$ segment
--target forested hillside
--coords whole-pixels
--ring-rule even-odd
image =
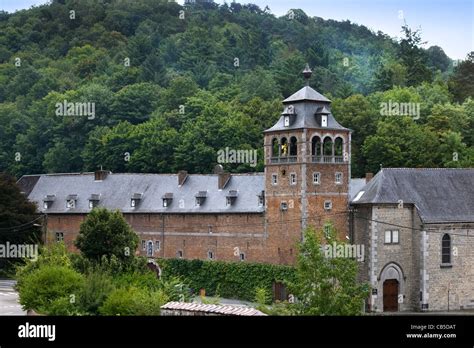
[[[366,171],[376,172],[380,167],[464,167],[474,165],[474,53],[461,62],[452,62],[440,47],[422,46],[422,33],[403,26],[398,41],[380,32],[374,33],[364,26],[307,16],[302,10],[292,9],[288,15],[279,18],[256,6],[233,3],[226,5],[213,4],[181,6],[167,0],[132,1],[118,0],[55,0],[50,4],[10,14],[0,11],[0,170],[17,175],[50,172],[74,172],[94,170],[100,166],[115,172],[174,172],[182,168],[192,172],[210,172],[215,164],[218,150],[227,147],[235,149],[259,149],[259,164],[254,168],[248,165],[228,165],[228,171],[262,171],[263,130],[276,122],[282,110],[281,100],[304,85],[301,71],[307,61],[313,70],[311,85],[333,101],[332,112],[341,124],[353,130],[352,163],[353,176],[363,176]],[[66,102],[95,103],[94,116],[58,116],[56,104]],[[419,116],[381,116],[381,104],[413,102],[420,106]]]

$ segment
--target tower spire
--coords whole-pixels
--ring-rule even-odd
[[[307,62],[305,68],[302,73],[306,81],[306,86],[309,86],[309,79],[310,79],[312,74],[312,70],[310,68],[308,63]]]

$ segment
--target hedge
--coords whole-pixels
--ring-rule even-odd
[[[215,296],[218,289],[218,295],[225,298],[230,298],[250,301],[254,301],[255,297],[256,288],[263,288],[272,294],[272,286],[273,282],[282,282],[293,281],[295,276],[295,271],[294,267],[287,266],[256,263],[238,262],[211,261],[176,259],[159,259],[158,263],[162,270],[162,275],[164,279],[168,279],[172,277],[179,277],[185,281],[196,294],[203,287],[206,291],[206,295]]]

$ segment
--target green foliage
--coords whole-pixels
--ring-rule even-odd
[[[57,306],[64,304],[64,300],[59,300],[62,298],[72,299],[76,297],[84,283],[84,277],[71,268],[64,266],[47,265],[31,272],[23,277],[21,283],[18,287],[20,302],[24,309],[33,309],[40,312],[49,313],[49,306],[55,301],[61,301]]]
[[[359,283],[356,279],[358,268],[356,260],[348,258],[336,257],[327,257],[322,248],[324,239],[328,245],[343,245],[344,243],[337,240],[337,234],[331,225],[330,229],[323,240],[322,231],[316,232],[312,227],[304,231],[304,240],[300,243],[296,269],[296,276],[294,282],[290,283],[289,290],[296,299],[296,303],[290,304],[290,308],[298,315],[357,315],[361,313],[364,301],[369,294],[368,285]]]
[[[109,275],[105,273],[98,272],[94,272],[87,275],[84,286],[81,290],[79,294],[78,304],[81,309],[85,312],[89,314],[96,315],[98,314],[99,307],[101,307],[111,292],[115,290],[114,279]]]
[[[294,269],[290,266],[237,262],[209,261],[177,259],[161,259],[159,263],[163,273],[163,277],[165,281],[172,277],[179,277],[185,281],[196,294],[202,288],[206,289],[206,294],[211,296],[215,295],[217,290],[222,298],[232,298],[253,301],[255,297],[255,288],[260,287],[271,293],[273,282],[291,281],[294,276]]]
[[[36,215],[36,207],[34,203],[28,201],[26,197],[21,193],[13,178],[6,174],[0,173],[0,244],[5,245],[7,242],[13,244],[40,244],[41,228],[35,227],[33,223],[42,224],[42,218]],[[13,271],[13,267],[21,260],[13,259],[0,258],[0,274]]]
[[[104,303],[99,309],[100,314],[109,316],[126,315],[124,316],[137,315],[160,315],[160,307],[168,301],[167,297],[161,290],[155,291],[150,291],[134,287],[130,287],[128,288],[122,288],[114,290],[108,297]]]
[[[88,215],[84,222],[81,224],[79,234],[75,242],[76,246],[86,258],[98,261],[104,256],[108,258],[114,256],[120,261],[125,263],[133,261],[134,253],[138,245],[138,237],[127,223],[122,215],[119,211],[111,212],[104,208],[94,208]]]

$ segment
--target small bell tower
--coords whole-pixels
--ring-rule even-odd
[[[331,222],[339,232],[342,239],[348,234],[348,220],[350,169],[350,153],[351,131],[339,124],[331,113],[330,100],[309,86],[309,79],[313,73],[307,64],[302,73],[306,80],[305,86],[283,101],[283,112],[274,126],[264,131],[266,217],[270,247],[275,249],[277,262],[292,263],[296,254],[295,246],[302,238],[302,232],[310,224],[317,229],[323,228],[326,223]]]

